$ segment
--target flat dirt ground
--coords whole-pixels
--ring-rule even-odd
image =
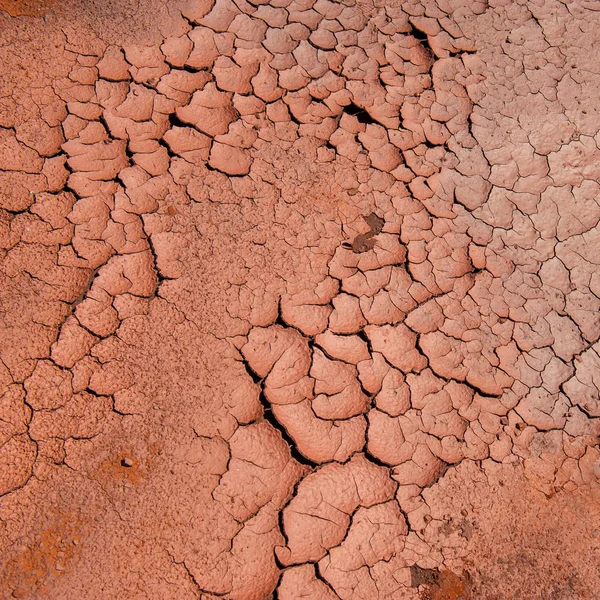
[[[600,1],[577,0],[0,0],[0,600],[598,600],[600,588]]]

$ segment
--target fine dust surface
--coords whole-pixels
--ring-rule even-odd
[[[599,3],[582,0],[114,0],[0,1],[0,599],[363,600],[592,600],[600,597],[600,108]]]
[[[41,0],[0,0],[0,9],[13,17],[23,16],[38,17],[43,17],[54,3]]]

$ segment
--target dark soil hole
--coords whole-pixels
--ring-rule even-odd
[[[345,107],[344,108],[344,112],[352,116],[356,116],[359,122],[365,124],[372,124],[377,123],[369,114],[366,110],[359,107],[353,103],[352,103]]]

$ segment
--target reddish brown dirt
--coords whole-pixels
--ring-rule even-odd
[[[0,588],[0,599],[118,599],[287,600],[592,600],[600,597],[600,181],[599,45],[600,12],[594,1],[412,0],[393,2],[362,0],[112,0],[105,2],[0,2]]]
[[[0,10],[5,12],[14,17],[22,16],[39,17],[43,16],[57,3],[52,1],[44,0],[0,0]]]

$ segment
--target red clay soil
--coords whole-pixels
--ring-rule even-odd
[[[48,11],[52,7],[58,3],[56,1],[40,0],[0,0],[0,10],[8,14],[13,17],[25,16],[34,17],[43,17]]]
[[[0,599],[453,600],[593,600],[600,597],[600,107],[599,3],[580,0],[187,0],[23,2],[1,0],[0,9]]]

